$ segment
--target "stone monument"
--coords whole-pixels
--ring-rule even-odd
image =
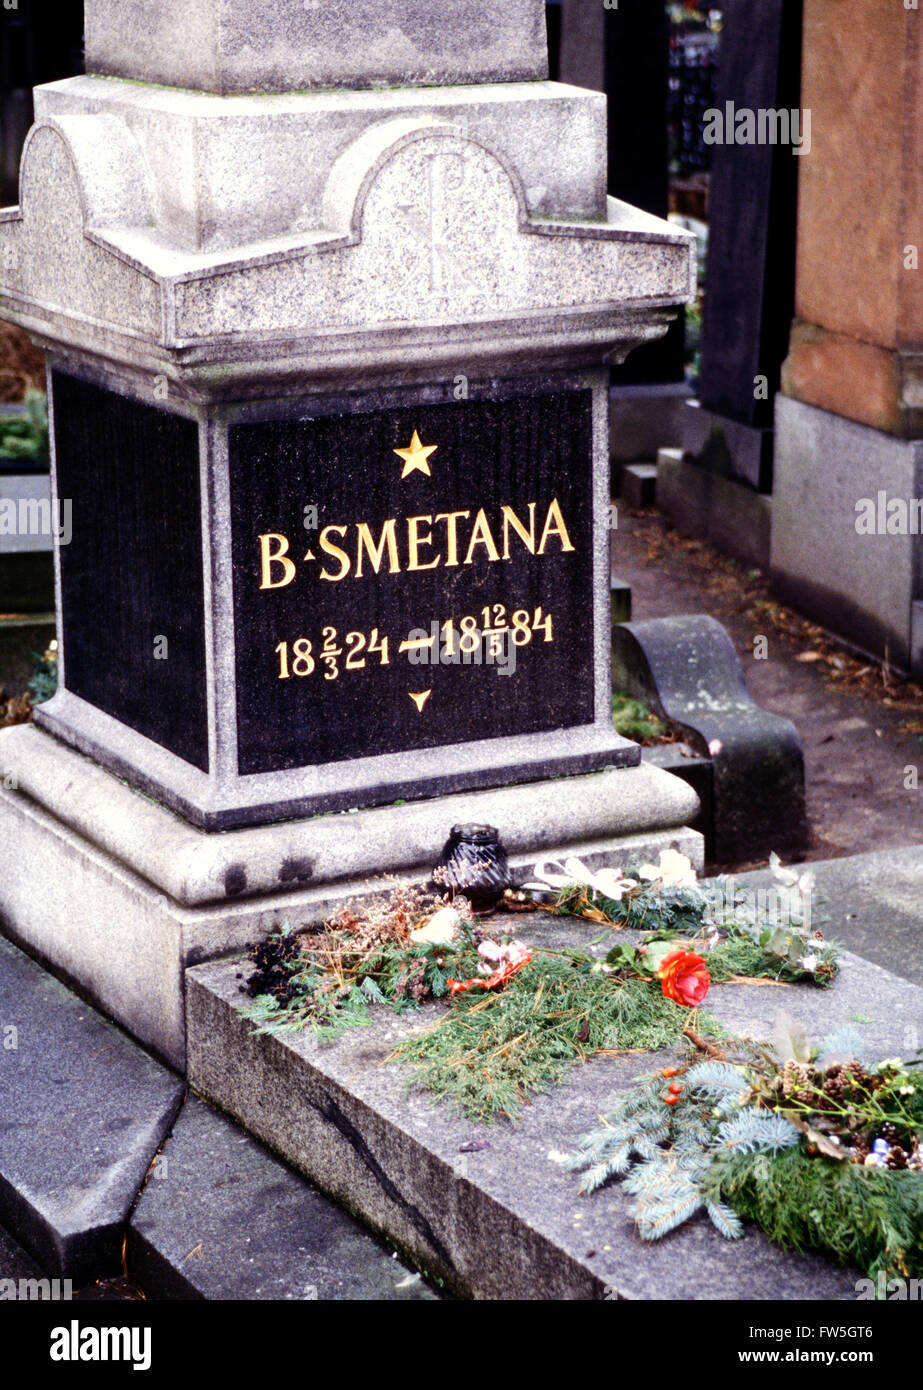
[[[614,734],[610,714],[607,423],[608,366],[663,331],[696,284],[692,237],[605,195],[605,98],[548,80],[542,0],[485,6],[473,0],[198,0],[179,11],[166,0],[86,0],[86,75],[39,88],[22,162],[19,205],[0,212],[1,314],[26,327],[48,354],[55,498],[68,501],[72,531],[55,555],[61,655],[59,692],[29,726],[0,736],[0,926],[87,991],[149,1046],[183,1064],[183,968],[393,874],[424,878],[454,821],[489,821],[501,829],[514,863],[574,848],[598,863],[670,842],[700,858],[693,794],[673,777],[639,766],[639,749]]]

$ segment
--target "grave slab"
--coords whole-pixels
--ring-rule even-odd
[[[0,1220],[48,1274],[83,1282],[120,1270],[122,1231],[132,1202],[181,1102],[184,1082],[154,1061],[110,1023],[7,941],[0,942]]]
[[[149,1296],[164,1299],[327,1301],[423,1301],[436,1299],[434,1291],[336,1206],[211,1107],[190,1094],[135,1209],[129,1226],[127,1258],[130,1274]]]
[[[741,483],[708,470],[684,456],[682,449],[660,449],[658,456],[656,504],[682,534],[706,539],[724,553],[766,572],[769,567],[773,499]]]
[[[621,472],[621,498],[629,507],[640,509],[653,506],[655,501],[657,477],[657,465],[649,463],[631,463],[623,466]]]
[[[409,1021],[384,1012],[371,1025],[326,1044],[302,1035],[258,1036],[240,1013],[240,961],[195,966],[188,974],[190,1078],[197,1088],[324,1189],[389,1238],[454,1293],[478,1299],[747,1299],[820,1300],[854,1298],[858,1272],[839,1267],[820,1254],[786,1255],[752,1228],[737,1242],[726,1242],[708,1224],[697,1220],[656,1245],[641,1244],[626,1213],[629,1200],[617,1185],[589,1197],[577,1197],[577,1178],[563,1167],[563,1158],[634,1077],[672,1060],[673,1052],[593,1059],[571,1069],[563,1086],[535,1099],[516,1122],[476,1126],[459,1113],[406,1086],[410,1070],[385,1061],[399,1039],[436,1021],[438,1005]],[[871,1051],[886,1056],[900,1051],[908,1030],[923,1025],[923,990],[849,954],[836,984],[826,992],[810,988],[714,987],[708,1007],[729,1029],[765,1037],[782,1006],[819,1038],[856,1013],[872,1019],[861,1028]],[[519,923],[522,938],[547,946],[586,945],[599,930],[543,916]],[[471,1153],[473,1140],[487,1144]]]
[[[797,864],[798,874],[809,873],[813,876],[813,920],[826,934],[844,942],[850,950],[923,988],[921,889],[923,885],[923,844],[894,850],[876,851],[830,860]],[[739,883],[758,890],[771,888],[776,881],[770,870],[755,870],[739,876]],[[906,1047],[914,1051],[919,1044],[907,1042]]]

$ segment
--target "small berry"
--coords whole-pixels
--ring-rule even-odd
[[[668,1088],[670,1093],[677,1096],[681,1094],[682,1088],[680,1085],[674,1083]]]
[[[664,1103],[668,1105],[676,1105],[678,1101],[678,1097],[675,1095],[668,1095],[663,1098]]]
[[[679,1073],[679,1068],[675,1067],[666,1067],[661,1070],[661,1075],[667,1078],[675,1076]]]

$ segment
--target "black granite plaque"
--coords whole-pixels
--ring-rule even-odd
[[[495,400],[473,400],[232,426],[230,460],[239,770],[248,774],[590,723],[594,719],[591,489],[592,393],[580,390]]]
[[[61,548],[62,614],[67,689],[199,768],[208,769],[203,577],[197,424],[60,373],[53,373],[54,422],[58,497],[71,505],[72,537]]]

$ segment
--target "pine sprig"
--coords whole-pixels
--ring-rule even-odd
[[[550,954],[540,954],[499,992],[482,999],[460,998],[435,1028],[402,1042],[393,1056],[416,1067],[414,1083],[428,1088],[436,1097],[448,1099],[474,1120],[488,1121],[498,1114],[512,1115],[534,1095],[559,1082],[570,1062],[603,1051],[656,1050],[676,1043],[689,1019],[689,1010],[667,998],[646,979],[617,979],[600,971],[589,957],[572,959]],[[698,1025],[708,1030],[717,1025],[700,1016]]]
[[[874,1279],[882,1272],[886,1278],[918,1278],[923,1276],[923,1175],[913,1172],[894,1172],[841,1163],[819,1156],[810,1156],[800,1147],[788,1147],[770,1160],[741,1153],[719,1154],[701,1183],[707,1200],[730,1204],[741,1218],[755,1220],[770,1239],[784,1248],[801,1252],[813,1248],[827,1251],[843,1264],[858,1266]]]

